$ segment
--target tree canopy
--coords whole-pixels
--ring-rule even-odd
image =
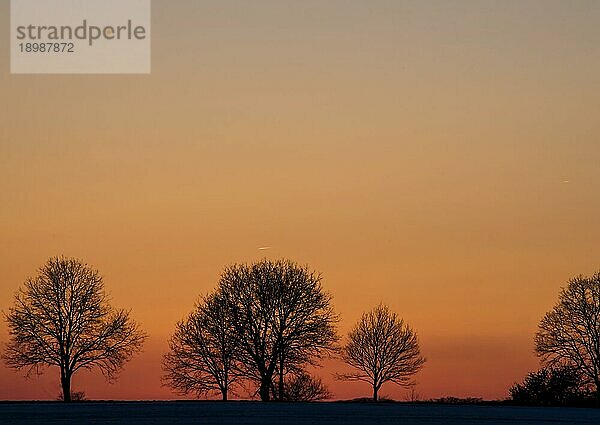
[[[205,395],[215,391],[220,392],[223,400],[227,400],[229,391],[236,382],[240,375],[235,352],[237,348],[236,341],[222,298],[214,294],[204,298],[187,318],[177,324],[175,332],[169,343],[169,352],[164,356],[163,365],[166,374],[164,380],[167,385],[183,394],[194,393],[198,395]]]
[[[7,366],[16,369],[26,369],[28,374],[34,372],[40,375],[46,367],[53,366],[60,368],[60,378],[64,401],[71,401],[71,376],[80,369],[98,368],[109,380],[115,379],[119,370],[135,353],[140,351],[146,336],[139,328],[138,324],[131,319],[128,311],[111,307],[109,298],[104,289],[103,280],[98,271],[77,259],[60,257],[53,257],[39,269],[37,276],[27,279],[14,298],[14,304],[6,315],[10,339],[3,354],[3,358]]]
[[[269,400],[274,391],[274,377],[277,376],[277,392],[279,400],[284,398],[285,373],[300,369],[303,364],[314,364],[327,353],[333,352],[338,338],[334,327],[338,320],[331,304],[331,296],[323,290],[320,275],[289,260],[272,261],[264,260],[249,265],[237,264],[226,268],[221,277],[217,291],[227,308],[227,315],[237,339],[239,361],[243,366],[247,377],[259,383],[259,394],[262,400]]]
[[[409,386],[412,382],[412,377],[424,366],[425,358],[421,356],[417,335],[408,324],[407,324],[385,305],[381,304],[364,314],[348,335],[348,341],[342,352],[342,357],[345,362],[357,370],[356,372],[339,375],[340,379],[352,381],[361,381],[369,383],[373,389],[373,400],[378,401],[378,391],[385,382],[392,382],[401,386]]]
[[[590,277],[579,276],[570,280],[566,287],[562,288],[557,303],[552,310],[545,314],[539,325],[535,338],[535,350],[545,364],[551,366],[562,364],[567,364],[577,369],[586,381],[595,386],[598,399],[600,401],[600,272]]]

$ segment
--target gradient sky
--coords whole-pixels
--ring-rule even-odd
[[[531,338],[541,317],[553,304],[567,278],[600,269],[600,1],[429,1],[285,0],[153,1],[152,74],[148,76],[25,76],[9,74],[9,0],[0,2],[0,58],[0,310],[7,311],[18,286],[53,254],[80,257],[100,270],[116,306],[127,307],[150,335],[144,353],[126,366],[117,384],[106,384],[100,374],[75,376],[73,389],[85,391],[90,398],[158,399],[174,397],[160,385],[160,359],[175,323],[190,311],[197,296],[213,289],[225,264],[286,256],[322,272],[341,318],[340,331],[345,334],[363,311],[384,300],[418,331],[428,364],[418,378],[417,392],[424,398],[448,395],[504,398],[510,385],[538,365]],[[57,370],[29,380],[0,365],[0,399],[55,398],[59,391]],[[365,385],[334,383],[330,375],[344,367],[332,361],[320,372],[339,399],[370,394]],[[407,393],[387,385],[381,393],[402,399]],[[0,325],[0,343],[8,339],[5,322]]]

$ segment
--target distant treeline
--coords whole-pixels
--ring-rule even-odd
[[[200,297],[192,311],[176,325],[163,360],[163,383],[178,393],[206,397],[259,398],[264,401],[316,401],[334,397],[319,377],[313,374],[325,357],[340,358],[348,367],[348,372],[335,374],[337,380],[367,382],[372,388],[371,401],[378,401],[380,388],[387,382],[412,389],[407,401],[418,402],[420,398],[414,390],[414,376],[425,365],[416,332],[400,317],[382,303],[363,314],[341,344],[337,328],[339,317],[334,311],[331,294],[323,288],[321,274],[289,260],[265,260],[249,264],[234,264],[225,268],[213,292]],[[61,399],[67,401],[85,400],[85,393],[71,390],[71,378],[80,369],[98,369],[110,380],[115,379],[122,368],[143,346],[147,335],[131,317],[130,311],[112,307],[99,272],[76,258],[55,257],[48,260],[34,277],[29,277],[15,295],[13,306],[5,316],[9,332],[9,340],[2,354],[6,366],[38,375],[51,366],[60,371]],[[534,339],[536,352],[541,361],[541,370],[528,374],[523,381],[510,388],[507,403],[544,406],[600,404],[600,277],[599,272],[591,277],[577,276],[561,290],[557,304],[542,318]],[[482,404],[482,399],[445,397],[426,402],[450,404]]]
[[[378,393],[383,384],[389,382],[405,387],[413,385],[413,377],[424,365],[416,333],[397,315],[382,303],[363,315],[342,344],[337,331],[338,315],[334,312],[331,294],[324,290],[320,274],[289,260],[264,260],[251,264],[235,264],[224,269],[214,292],[201,297],[192,312],[176,325],[163,361],[163,383],[179,393],[209,398],[218,393],[226,401],[232,393],[238,398],[259,398],[264,401],[312,401],[332,398],[331,394],[320,378],[311,374],[325,357],[339,357],[354,371],[335,375],[340,380],[367,382],[372,388],[372,400],[378,400]],[[115,379],[119,371],[132,356],[140,351],[147,336],[126,310],[112,308],[99,271],[74,258],[54,257],[40,268],[37,275],[28,279],[16,294],[13,306],[6,316],[10,338],[3,356],[7,366],[30,373],[42,373],[47,366],[56,367],[60,370],[61,399],[67,402],[85,399],[84,393],[71,390],[71,377],[80,369],[99,369],[108,379]]]

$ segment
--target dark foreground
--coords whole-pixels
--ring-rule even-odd
[[[206,402],[105,402],[65,405],[54,403],[0,403],[0,423],[4,425],[11,424],[162,424],[222,424],[243,425],[283,424],[290,425],[302,424],[313,425],[317,424],[340,425],[365,424],[437,424],[441,425],[464,424],[570,424],[600,424],[600,409],[554,408],[536,408],[501,406],[460,406],[434,405],[347,403],[298,403],[294,404],[278,403],[263,404],[256,402],[232,402],[228,403]]]

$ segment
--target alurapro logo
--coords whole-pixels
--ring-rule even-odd
[[[68,74],[81,73],[91,74],[114,73],[150,73],[151,44],[150,37],[151,9],[150,0],[11,0],[11,73],[64,73]]]

